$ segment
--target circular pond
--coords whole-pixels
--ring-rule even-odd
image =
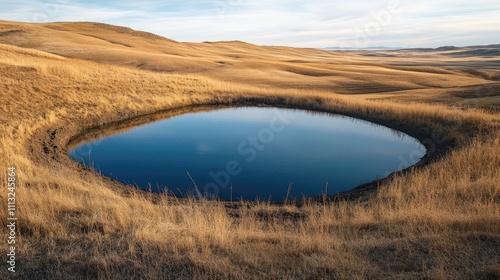
[[[224,200],[260,200],[281,201],[287,199],[319,196],[325,193],[334,194],[383,177],[417,163],[425,154],[425,147],[415,139],[403,133],[370,122],[339,115],[287,109],[262,107],[240,107],[187,113],[139,126],[94,140],[79,144],[70,150],[70,157],[113,179],[145,189],[160,192],[166,191],[177,196],[196,195],[205,195],[212,198],[217,197]]]

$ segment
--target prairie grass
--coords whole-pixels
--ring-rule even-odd
[[[459,109],[443,101],[432,104],[417,102],[408,92],[408,102],[364,95],[339,94],[321,87],[296,89],[271,87],[266,83],[255,85],[193,73],[164,73],[58,56],[41,51],[0,44],[0,136],[0,182],[6,182],[6,168],[15,165],[17,173],[18,258],[17,277],[25,279],[82,279],[91,278],[114,279],[214,278],[257,279],[314,279],[327,278],[350,279],[444,279],[477,278],[492,279],[500,277],[500,131],[500,115],[480,108]],[[231,204],[217,201],[177,198],[143,192],[121,185],[80,166],[67,156],[67,144],[74,136],[99,126],[167,109],[178,114],[185,112],[185,106],[212,104],[245,104],[249,103],[300,108],[345,114],[385,124],[416,136],[431,148],[451,147],[425,165],[383,181],[377,190],[359,200],[338,200],[331,202],[304,201],[297,204],[276,205],[264,202],[238,202]],[[7,233],[7,207],[0,207],[1,233]],[[0,273],[2,280],[10,277],[5,268]],[[0,191],[1,201],[6,201],[6,191]],[[0,253],[6,255],[6,246],[1,246]]]

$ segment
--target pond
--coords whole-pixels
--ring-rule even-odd
[[[249,200],[282,201],[288,199],[319,196],[323,194],[335,194],[387,176],[392,172],[404,169],[418,162],[426,153],[424,146],[415,139],[403,133],[370,122],[334,114],[266,107],[235,107],[186,113],[112,133],[99,139],[77,144],[68,152],[72,158],[104,175],[125,183],[156,192],[167,192],[176,196],[199,195],[226,200]]]

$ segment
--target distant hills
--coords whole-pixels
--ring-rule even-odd
[[[327,47],[322,49],[328,50],[345,51],[388,51],[393,50],[408,51],[431,52],[443,52],[452,51],[465,52],[462,54],[484,56],[482,55],[492,56],[496,56],[500,55],[500,44],[494,44],[490,45],[485,45],[465,46],[461,47],[453,46],[444,46],[436,48],[414,48],[394,47],[378,46],[362,48],[340,47],[339,46],[333,47]]]
[[[378,46],[362,48],[343,47],[335,46],[337,47],[327,47],[323,49],[327,50],[331,50],[346,51],[354,51],[371,50],[375,50],[373,51],[380,50],[394,50],[403,49],[399,47],[392,47]]]

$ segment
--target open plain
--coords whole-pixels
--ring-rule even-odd
[[[500,45],[453,48],[344,52],[255,45],[237,41],[227,42],[181,43],[148,33],[99,23],[64,23],[34,24],[0,21],[0,181],[6,186],[9,167],[16,167],[16,277],[27,279],[133,278],[240,279],[332,278],[345,279],[419,279],[500,278]],[[112,126],[115,131],[122,121],[132,119],[139,123],[188,112],[193,105],[240,105],[245,104],[264,105],[325,111],[361,118],[399,130],[417,138],[427,147],[428,154],[421,164],[371,185],[366,190],[313,200],[282,204],[262,202],[224,202],[193,198],[181,199],[141,191],[111,180],[79,165],[68,157],[68,143],[102,126]],[[2,237],[8,235],[7,190],[2,188],[0,213]],[[11,273],[2,266],[0,278],[7,280]],[[8,246],[1,244],[0,251],[3,256],[9,253]]]

